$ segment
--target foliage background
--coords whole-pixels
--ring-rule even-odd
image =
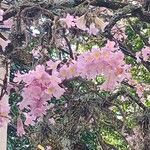
[[[69,117],[64,114],[61,114],[65,103],[72,98],[73,94],[71,93],[64,95],[60,100],[53,99],[52,102],[56,106],[55,114],[59,115],[56,127],[51,126],[48,122],[47,116],[39,123],[34,127],[25,128],[27,134],[21,138],[16,136],[16,121],[19,114],[17,103],[21,101],[22,98],[20,94],[12,90],[10,95],[9,102],[11,105],[11,115],[13,119],[8,128],[8,150],[26,150],[35,149],[39,144],[45,147],[50,144],[55,149],[61,149],[61,145],[57,138],[67,134],[71,140],[72,149],[79,150],[91,150],[110,149],[125,150],[132,149],[139,150],[141,149],[146,150],[147,144],[147,139],[144,138],[148,136],[145,132],[149,133],[149,114],[150,100],[149,91],[144,93],[144,101],[138,97],[134,88],[126,84],[123,84],[119,91],[113,93],[93,90],[95,83],[99,84],[103,83],[103,77],[97,77],[97,79],[93,81],[80,81],[80,79],[76,79],[72,81],[67,82],[66,86],[73,91],[77,91],[77,94],[73,98],[79,100],[74,102],[68,113]],[[149,9],[147,9],[146,3],[140,1],[140,7],[134,9],[134,12],[130,12],[133,8],[130,8],[131,2],[127,1],[115,0],[111,2],[108,0],[100,0],[95,3],[98,5],[104,5],[106,8],[110,6],[112,13],[113,14],[107,17],[103,16],[105,21],[109,20],[109,17],[115,18],[118,14],[130,13],[132,17],[124,19],[123,26],[124,24],[126,38],[120,42],[129,50],[126,54],[126,62],[132,66],[132,77],[139,83],[144,83],[148,85],[150,84],[150,74],[148,66],[150,62],[137,63],[136,58],[127,54],[132,53],[135,57],[135,53],[141,51],[144,46],[149,46],[150,28],[149,22],[141,19],[140,17],[135,17],[139,10],[149,13]],[[10,80],[11,82],[15,74],[18,70],[22,72],[27,72],[32,66],[29,52],[39,43],[40,39],[36,38],[30,37],[30,44],[23,50],[26,52],[16,55],[11,55],[12,62]],[[54,4],[46,1],[30,1],[29,5],[40,5],[41,3],[48,6],[46,8],[56,14],[61,16],[61,12],[72,12],[77,7],[80,11],[76,14],[82,15],[87,6],[87,2],[83,6],[84,1],[78,1],[74,3],[70,2],[61,3],[65,9],[57,11],[53,8],[54,10],[49,9],[49,5]],[[80,48],[78,52],[80,53],[89,49],[93,46],[97,45],[101,47],[105,44],[106,38],[111,39],[110,30],[106,36],[106,32],[98,38],[94,36],[87,36],[84,32],[82,37],[89,40],[84,40],[77,46]],[[54,47],[50,47],[48,50],[48,57],[55,59],[60,57],[60,52]],[[66,117],[71,119],[71,131],[68,126],[62,130],[57,130],[61,124],[65,124]],[[12,1],[7,3],[10,5],[20,7],[25,4],[23,1]],[[72,35],[67,34],[72,44],[78,42],[78,38],[80,35],[80,31],[76,31],[78,36],[72,40],[71,39]],[[61,51],[61,59],[64,60],[69,58],[69,56]],[[91,113],[93,118],[96,118],[92,123],[86,122]],[[79,124],[82,128],[76,133],[76,129]],[[32,57],[32,63],[36,64],[37,60]],[[113,4],[119,7],[117,10],[113,8]],[[120,14],[118,21],[121,21],[122,16]],[[122,95],[126,99],[122,101]],[[81,123],[78,118],[83,119]],[[14,39],[15,47],[17,42]],[[81,2],[81,7],[77,5]],[[29,17],[32,17],[29,11]],[[52,115],[50,111],[49,113],[50,117]],[[67,9],[71,6],[71,10]],[[91,108],[92,104],[94,109]],[[42,27],[38,29],[44,29]],[[73,33],[73,30],[69,31]],[[40,60],[40,63],[44,60]],[[92,103],[95,102],[95,105]]]

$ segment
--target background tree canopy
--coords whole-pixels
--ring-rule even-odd
[[[0,95],[0,128],[4,122],[8,122],[8,150],[67,150],[150,150],[150,64],[150,0],[48,0],[0,0],[0,55],[3,65],[6,70],[6,74],[3,80],[2,89]],[[9,94],[9,104],[1,100],[5,94]],[[11,78],[7,83],[7,77]]]

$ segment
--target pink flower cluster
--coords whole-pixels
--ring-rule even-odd
[[[34,124],[33,120],[34,121],[36,121],[37,118],[41,118],[45,113],[46,115],[46,110],[49,108],[47,103],[53,96],[57,98],[61,98],[59,97],[66,91],[62,88],[61,88],[59,84],[62,82],[60,78],[58,76],[58,72],[54,69],[51,75],[49,74],[45,71],[45,67],[43,65],[40,65],[36,66],[35,70],[29,71],[29,73],[23,74],[22,75],[18,73],[17,76],[14,81],[18,81],[17,82],[22,80],[25,82],[25,86],[22,93],[23,99],[19,105],[19,107],[22,111],[25,107],[29,112],[26,114],[26,118],[25,125]]]
[[[22,110],[26,109],[29,113],[24,113],[26,117],[25,125],[33,125],[37,120],[42,118],[46,114],[46,110],[49,109],[47,101],[49,101],[52,97],[59,98],[65,93],[65,89],[59,86],[62,84],[62,81],[65,80],[80,76],[87,79],[95,79],[98,75],[102,75],[107,80],[101,85],[101,89],[109,91],[113,90],[126,78],[131,78],[128,72],[129,66],[125,64],[124,60],[124,56],[122,52],[118,51],[114,46],[113,42],[108,41],[107,45],[103,48],[93,48],[91,51],[85,52],[78,56],[77,60],[72,60],[66,64],[62,65],[59,69],[57,67],[60,61],[53,62],[52,60],[48,61],[45,66],[41,65],[36,66],[35,70],[28,71],[30,72],[22,75],[18,73],[14,81],[17,82],[24,81],[25,85],[22,92],[23,100],[20,102],[19,107]],[[50,121],[54,124],[56,122],[53,120]]]
[[[115,89],[125,78],[129,79],[130,77],[129,70],[130,66],[125,63],[123,53],[114,48],[114,43],[109,41],[105,47],[101,49],[98,48],[94,49],[94,48],[90,51],[84,53],[79,56],[78,55],[77,61],[73,61],[69,66],[66,65],[62,66],[59,72],[61,78],[64,79],[68,79],[73,77],[80,76],[84,78],[91,79],[95,79],[97,75],[102,75],[105,77],[106,81],[101,85],[101,89],[103,90],[110,91]]]
[[[97,35],[99,31],[99,30],[100,29],[96,28],[95,23],[91,23],[88,29],[86,26],[86,22],[85,17],[84,15],[80,17],[77,16],[75,17],[69,14],[67,14],[66,18],[63,18],[59,20],[65,22],[68,28],[75,27],[75,26],[80,29],[84,31],[86,31],[91,35]]]
[[[150,48],[148,47],[143,48],[140,52],[138,52],[136,53],[137,61],[140,62],[141,60],[140,61],[140,57],[141,55],[144,61],[148,61],[148,60],[150,57]]]

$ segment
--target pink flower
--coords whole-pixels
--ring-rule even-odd
[[[63,81],[59,78],[59,73],[57,71],[53,71],[52,75],[50,77],[50,81],[51,85],[57,85]]]
[[[13,23],[13,18],[12,20],[11,18],[3,22],[5,27],[10,28],[12,27]]]
[[[90,25],[90,26],[88,30],[88,32],[90,35],[94,34],[92,35],[97,35],[99,31],[100,30],[96,28],[94,23],[93,23],[91,24]]]
[[[77,62],[75,61],[71,63],[70,64],[69,66],[65,65],[62,66],[59,71],[59,77],[62,79],[69,79],[75,77],[79,75],[77,71]]]
[[[46,146],[46,150],[52,150],[52,147],[50,146]]]
[[[30,71],[27,73],[22,75],[18,74],[18,81],[22,80],[26,83],[23,92],[22,97],[23,95],[23,101],[18,105],[22,111],[25,107],[28,111],[28,115],[25,122],[26,125],[33,124],[38,120],[42,119],[43,115],[45,115],[50,107],[47,102],[53,97],[58,99],[65,93],[65,89],[63,86],[62,81],[68,79],[79,76],[88,79],[95,79],[98,75],[103,76],[107,80],[101,85],[101,89],[109,91],[113,90],[120,85],[121,82],[125,79],[129,79],[130,77],[129,71],[130,69],[129,65],[125,65],[124,56],[122,52],[118,51],[117,47],[115,47],[115,43],[108,41],[105,47],[101,48],[93,48],[91,51],[85,52],[78,56],[76,60],[71,60],[66,63],[58,68],[57,67],[60,61],[53,62],[55,61],[49,60],[46,64],[46,68],[44,65],[40,65],[36,66],[34,70]],[[52,125],[55,121],[51,118]]]
[[[0,39],[0,45],[2,46],[2,50],[5,51],[6,46],[11,42],[9,40],[6,40],[6,41],[1,38]]]
[[[138,84],[134,87],[136,87],[136,92],[140,98],[141,97],[142,97],[144,91],[144,87],[139,84]]]
[[[107,49],[109,51],[115,51],[116,50],[115,46],[115,42],[113,41],[108,40],[105,46],[106,47],[101,48],[103,49]],[[122,55],[123,55],[123,54],[122,53]]]
[[[42,47],[41,46],[37,46],[39,47],[33,49],[31,52],[31,54],[34,56],[32,57],[38,58],[42,55],[40,51],[41,51]]]
[[[46,63],[48,67],[47,69],[49,69],[56,70],[58,65],[61,61],[55,61],[55,62],[51,60],[47,61]]]
[[[64,94],[65,90],[62,88],[61,88],[59,84],[62,82],[61,78],[58,77],[59,73],[56,70],[49,74],[45,71],[45,66],[43,65],[39,65],[35,67],[35,70],[32,70],[27,73],[22,75],[19,73],[17,74],[18,78],[14,80],[16,81],[20,81],[21,80],[26,83],[22,93],[23,98],[24,99],[20,102],[19,107],[23,111],[25,107],[28,111],[28,117],[26,114],[26,118],[25,125],[34,124],[35,120],[42,117],[42,116],[46,114],[46,110],[49,109],[47,101],[51,99],[53,97],[59,98]]]
[[[35,77],[33,71],[28,71],[30,72],[22,75],[22,79],[26,84],[26,86],[31,84],[35,79]]]
[[[106,73],[108,74],[105,74],[105,77],[106,81],[102,84],[101,88],[102,90],[111,91],[115,89],[117,85],[117,82],[115,74],[114,75],[113,70],[112,72],[111,70]]]
[[[20,74],[20,72],[17,72],[15,75],[15,77],[13,81],[16,82],[21,82],[23,80],[28,86],[34,79],[34,77],[32,71],[28,71],[30,72],[27,74]]]
[[[45,66],[43,65],[38,65],[37,67],[36,65],[35,71],[32,72],[34,75],[36,79],[41,79],[43,75],[43,74],[47,73],[45,71]]]
[[[94,59],[95,60],[101,59],[100,58],[100,54],[101,56],[100,49],[96,48],[97,49],[93,48],[91,51],[92,53],[91,54]]]
[[[36,66],[35,70],[29,71],[29,73],[25,74],[23,78],[23,81],[28,85],[32,83],[32,82],[36,82],[38,79],[38,84],[43,84],[44,85],[49,83],[50,81],[50,76],[45,70],[45,66],[43,65],[40,65]]]
[[[138,63],[141,62],[140,55],[141,57],[141,50],[140,52],[136,52],[136,58]]]
[[[125,33],[125,23],[122,21],[120,21],[120,23],[116,25],[112,28],[112,32],[115,38],[116,38],[121,41],[127,38],[127,37]]]
[[[22,80],[22,74],[20,74],[19,70],[15,75],[14,79],[12,80],[15,82],[21,82]]]
[[[44,114],[45,116],[46,114],[47,107],[44,105],[43,105],[42,101],[38,100],[36,100],[34,104],[34,101],[33,104],[31,108],[31,112],[30,113],[34,116],[36,116],[36,118],[42,118]]]
[[[35,121],[34,123],[35,119],[36,121],[36,117],[32,115],[27,114],[29,113],[24,113],[25,117],[26,117],[25,124],[25,125],[30,126],[28,125],[33,125],[31,126],[35,125]]]
[[[142,49],[142,52],[143,60],[146,61],[150,58],[150,48],[149,47],[145,47],[147,48]]]
[[[30,100],[31,99],[35,99],[33,98],[39,99],[41,97],[42,91],[41,87],[34,85],[36,86],[33,85],[31,85],[29,86],[25,88],[24,87],[23,94],[24,98]]]
[[[54,119],[55,118],[50,118],[49,121],[50,124],[55,125],[56,123]]]
[[[91,52],[86,52],[78,56],[77,63],[77,71],[76,71],[81,77],[89,79],[93,79],[97,76],[99,75],[103,75],[106,80],[101,87],[101,89],[110,91],[112,90],[119,85],[119,83],[123,81],[125,79],[130,77],[128,72],[130,68],[129,67],[129,66],[125,64],[124,60],[124,56],[122,52],[116,50],[118,49],[116,48],[114,48],[114,43],[112,42],[108,42],[108,44],[103,48],[101,50],[97,48],[98,49],[92,49]],[[114,49],[113,50],[112,52],[110,48],[110,47]],[[115,52],[114,50],[115,49]]]
[[[140,51],[138,52],[136,52],[136,54],[137,62],[141,62],[141,58],[140,60],[141,54],[142,56],[144,61],[147,61],[150,57],[150,48],[148,47],[144,48]]]
[[[68,28],[74,27],[75,25],[75,20],[74,16],[73,16],[69,14],[67,14],[66,18],[59,19],[64,22],[65,22]]]
[[[67,72],[68,74],[67,70],[68,72],[67,68],[68,69],[67,65],[63,65],[60,69],[59,72],[59,77],[64,80],[65,79],[67,79]]]
[[[19,117],[18,116],[17,123],[17,134],[18,136],[22,136],[26,133],[25,132],[23,125],[22,119]]]
[[[51,85],[47,88],[45,92],[48,94],[53,96],[58,99],[64,94],[65,90],[58,85],[57,84],[53,85],[54,84]]]

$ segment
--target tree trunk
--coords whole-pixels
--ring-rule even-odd
[[[4,123],[3,127],[0,127],[0,149],[3,150],[7,150],[7,123]],[[2,63],[0,59],[0,84],[4,85],[3,84],[3,80],[5,77],[6,72],[5,67],[2,66]],[[6,99],[4,100],[8,101],[8,95],[4,95],[1,100],[2,100]],[[2,89],[2,88],[0,85],[0,93]]]

